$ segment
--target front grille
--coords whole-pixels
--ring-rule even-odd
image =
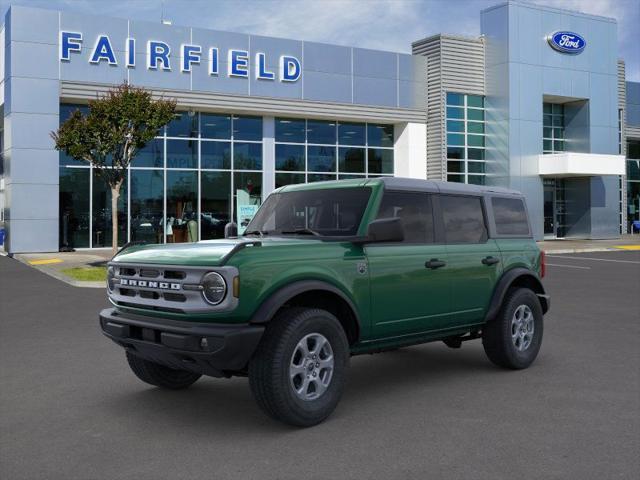
[[[228,310],[233,308],[237,305],[238,299],[234,297],[232,292],[233,278],[238,275],[238,269],[232,266],[216,267],[186,267],[167,265],[148,264],[144,265],[128,264],[121,264],[115,262],[110,265],[114,267],[113,289],[109,293],[111,301],[117,305],[157,311],[188,313],[202,313],[214,310]],[[224,277],[227,284],[227,294],[222,303],[214,308],[204,300],[201,290],[193,287],[200,284],[204,275],[211,271],[217,271]]]

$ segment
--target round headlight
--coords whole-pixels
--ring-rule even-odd
[[[221,275],[215,272],[210,272],[205,274],[202,280],[202,286],[203,288],[202,293],[205,300],[212,305],[216,305],[220,303],[224,300],[226,294],[227,288],[225,280]]]
[[[114,288],[114,282],[115,270],[113,266],[109,266],[107,270],[107,287],[110,292],[112,292]]]

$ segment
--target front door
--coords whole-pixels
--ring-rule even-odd
[[[404,242],[381,244],[368,244],[365,249],[369,265],[373,338],[380,338],[407,335],[441,328],[448,323],[451,292],[447,253],[444,244],[435,244],[432,198],[430,194],[420,193],[386,191],[377,218],[399,217],[403,225],[405,236]]]

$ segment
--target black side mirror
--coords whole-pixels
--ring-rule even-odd
[[[368,228],[366,241],[369,243],[392,242],[402,242],[404,239],[404,232],[400,217],[396,217],[384,218],[375,220],[369,223]]]

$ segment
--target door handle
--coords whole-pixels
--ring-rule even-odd
[[[425,262],[425,267],[428,268],[433,269],[437,269],[445,266],[446,262],[436,259],[430,259],[429,261]]]
[[[490,266],[490,265],[494,265],[500,262],[501,261],[497,258],[490,256],[486,256],[488,257],[483,258],[481,262],[485,265]]]

